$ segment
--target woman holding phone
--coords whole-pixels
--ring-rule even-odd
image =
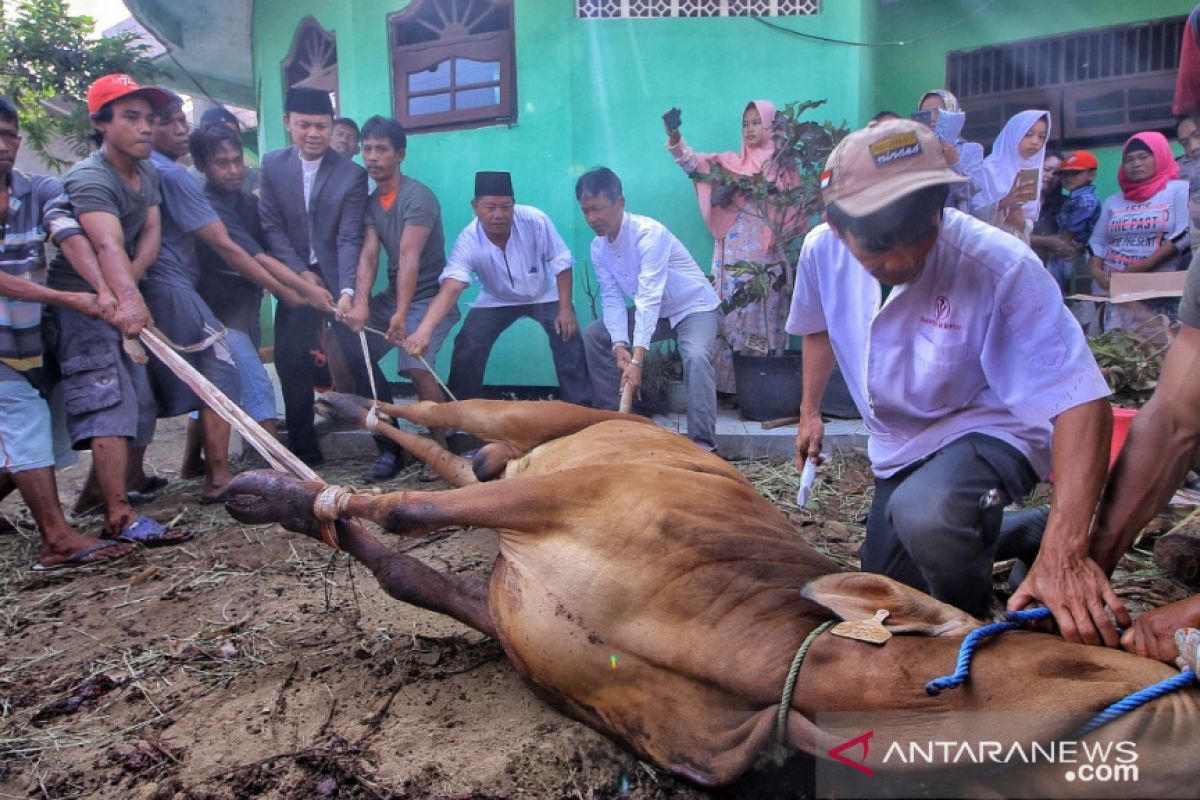
[[[761,172],[775,188],[786,189],[798,185],[799,177],[795,171],[778,172],[772,162],[776,146],[772,137],[772,128],[776,115],[776,106],[767,100],[752,100],[743,108],[741,151],[710,154],[695,152],[681,136],[678,110],[674,109],[663,117],[668,136],[667,148],[677,163],[693,181],[703,219],[714,240],[711,276],[723,304],[731,299],[748,276],[735,274],[731,267],[741,261],[778,264],[778,280],[774,280],[765,303],[754,302],[744,307],[726,312],[714,355],[717,391],[723,394],[733,394],[735,390],[732,354],[747,346],[753,336],[759,340],[766,334],[765,348],[780,353],[786,348],[787,336],[783,326],[790,298],[777,288],[784,284],[782,257],[768,221],[780,211],[763,207],[738,193],[730,197],[715,198],[713,182],[700,179],[717,163],[724,171],[751,177]],[[748,349],[761,351],[763,343],[757,342],[759,346]]]
[[[918,104],[918,115],[928,114],[928,123],[939,137],[948,166],[957,173],[967,178],[967,182],[953,185],[947,197],[946,206],[969,212],[971,198],[980,190],[976,176],[984,161],[984,150],[980,144],[966,140],[960,134],[966,118],[955,95],[944,89],[931,89],[922,95]]]
[[[1112,272],[1164,272],[1187,268],[1184,253],[1189,247],[1188,183],[1178,179],[1179,169],[1166,138],[1158,131],[1134,133],[1124,144],[1118,178],[1121,191],[1108,197],[1103,204],[1089,244],[1092,254],[1089,263],[1097,293],[1107,294]],[[1103,329],[1136,327],[1149,316],[1161,313],[1172,319],[1178,318],[1178,298],[1159,298],[1150,300],[1108,305]]]
[[[984,161],[978,173],[980,189],[971,199],[971,213],[980,219],[1010,233],[1028,243],[1032,228],[1039,215],[1042,167],[1050,132],[1050,115],[1043,110],[1026,110],[1014,115],[1005,125],[993,144],[992,153]]]

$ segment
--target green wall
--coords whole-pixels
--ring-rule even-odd
[[[927,90],[945,85],[945,56],[947,52],[1030,38],[1175,16],[1186,16],[1195,6],[1195,0],[1155,0],[1151,2],[1123,0],[1007,0],[988,4],[982,12],[969,16],[981,6],[980,0],[901,0],[879,3],[869,35],[872,41],[913,41],[902,47],[882,47],[872,50],[875,63],[875,91],[871,113],[884,107],[902,114],[914,110],[919,97]],[[1117,191],[1116,173],[1119,162],[1119,146],[1092,148],[1101,163],[1096,184],[1101,198]],[[1172,137],[1175,153],[1183,152]],[[969,100],[963,109],[970,114]],[[869,115],[856,121],[861,124]]]
[[[448,245],[469,220],[474,171],[481,169],[511,170],[518,201],[538,206],[549,214],[577,257],[575,305],[583,323],[592,317],[583,287],[591,235],[576,207],[572,187],[577,176],[593,166],[608,165],[622,177],[630,210],[660,219],[678,235],[704,269],[708,268],[713,243],[702,226],[691,186],[666,152],[660,114],[674,105],[683,110],[685,136],[698,150],[730,150],[739,147],[741,110],[751,98],[767,98],[779,103],[806,98],[829,98],[818,119],[857,121],[874,102],[860,49],[805,40],[775,31],[748,18],[605,20],[576,20],[570,0],[515,0],[518,116],[515,125],[411,135],[404,171],[430,186],[442,203]],[[361,122],[372,114],[392,114],[386,17],[408,3],[372,0],[332,3],[322,0],[257,0],[254,9],[254,62],[260,88],[260,153],[283,146],[281,67],[298,23],[309,14],[338,37],[341,110]],[[538,325],[524,319],[505,334],[494,349],[486,380],[492,384],[549,385],[556,383],[549,349]],[[856,40],[869,36],[875,0],[827,0],[820,15],[776,19],[780,25],[815,35]],[[448,343],[439,356],[438,371],[447,374],[451,349]]]

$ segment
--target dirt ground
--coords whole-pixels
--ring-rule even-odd
[[[273,526],[240,526],[219,506],[198,506],[199,480],[175,480],[182,440],[179,421],[167,421],[149,452],[148,466],[172,482],[147,509],[153,517],[198,531],[196,540],[176,548],[139,551],[118,563],[88,570],[33,574],[36,538],[20,499],[9,498],[0,509],[18,528],[0,539],[0,797],[91,798],[544,798],[803,796],[811,770],[806,757],[797,756],[780,772],[754,774],[719,794],[704,792],[639,761],[591,730],[545,706],[518,679],[495,642],[448,619],[387,598],[367,571],[313,541]],[[796,474],[789,462],[753,461],[738,466],[796,522],[799,533],[839,562],[853,567],[871,490],[864,458],[848,454],[823,470],[814,505],[795,508]],[[482,529],[455,529],[421,540],[396,540],[394,545],[442,569],[484,576],[497,551],[493,535]],[[1146,548],[1129,556],[1116,586],[1136,609],[1185,596],[1188,591],[1155,568]],[[69,502],[86,472],[88,457],[60,474],[60,495]],[[331,481],[354,482],[365,465],[337,461],[321,471]],[[410,469],[387,488],[427,489]]]

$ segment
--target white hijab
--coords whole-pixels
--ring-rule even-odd
[[[1021,206],[1026,220],[1036,221],[1040,212],[1041,198],[1041,173],[1046,150],[1045,146],[1029,159],[1022,158],[1019,152],[1019,145],[1025,134],[1041,119],[1045,120],[1047,127],[1047,144],[1049,140],[1051,120],[1048,112],[1040,110],[1025,110],[1013,116],[1005,125],[993,144],[992,153],[982,162],[977,178],[981,189],[972,197],[972,206],[979,207],[996,203],[1010,192],[1019,171],[1023,169],[1036,169],[1038,174],[1035,198]]]

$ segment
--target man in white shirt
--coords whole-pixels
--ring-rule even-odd
[[[1099,568],[1088,556],[1088,530],[1105,477],[1111,422],[1106,385],[1078,325],[1064,307],[1057,287],[1025,244],[943,204],[949,188],[964,179],[947,167],[934,132],[912,120],[891,120],[852,133],[832,152],[821,179],[828,221],[808,234],[801,254],[787,331],[804,337],[804,388],[797,442],[798,460],[818,459],[824,434],[818,405],[836,358],[870,434],[869,452],[877,485],[861,555],[864,570],[888,575],[976,615],[990,615],[993,561],[1014,556],[1034,562],[1025,581],[1034,587],[1058,581],[1063,587],[1050,608],[1065,635],[1091,619],[1111,645],[1117,634],[1105,610],[1121,608]],[[1042,543],[1000,535],[1002,508],[1023,495],[1053,468],[1056,478],[1052,510]]]
[[[588,224],[597,235],[591,246],[591,258],[602,297],[602,320],[595,320],[584,331],[583,336],[594,406],[604,409],[617,409],[622,389],[629,384],[635,391],[641,384],[644,354],[651,343],[672,337],[678,339],[688,400],[687,437],[709,451],[715,450],[716,393],[713,360],[716,334],[720,324],[719,299],[708,280],[679,240],[657,220],[626,212],[620,179],[610,170],[602,167],[583,174],[576,184],[576,196]],[[626,308],[625,297],[633,298],[633,308]]]
[[[463,399],[481,397],[486,365],[495,342],[505,330],[522,317],[530,317],[541,325],[548,336],[563,401],[590,406],[592,395],[572,300],[572,255],[548,216],[535,207],[515,204],[511,175],[506,172],[476,172],[475,195],[471,203],[476,218],[458,235],[440,279],[440,288],[420,324],[404,345],[409,355],[422,355],[434,330],[475,276],[482,287],[455,340],[449,383],[456,397]]]

